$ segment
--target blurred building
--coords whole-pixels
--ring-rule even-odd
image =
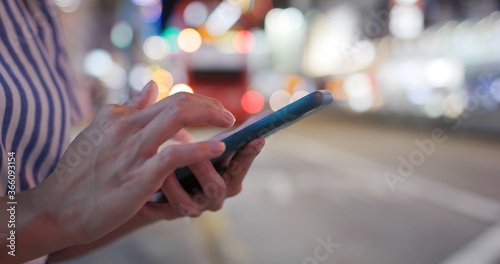
[[[497,50],[500,39],[500,0],[395,0],[367,1],[295,0],[207,0],[199,1],[183,0],[162,2],[157,0],[103,1],[54,0],[61,10],[76,70],[82,85],[92,90],[94,95],[107,94],[100,102],[120,102],[141,89],[151,78],[160,85],[160,99],[178,91],[189,91],[218,98],[242,119],[266,107],[277,109],[316,89],[328,89],[335,94],[337,110],[347,113],[373,115],[390,118],[399,117],[448,123],[451,127],[469,127],[492,131],[499,130],[500,76],[499,70],[500,54]]]

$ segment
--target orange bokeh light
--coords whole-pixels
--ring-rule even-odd
[[[202,39],[200,33],[194,29],[192,28],[186,28],[180,32],[178,37],[177,39],[179,47],[182,51],[189,53],[192,53],[196,51],[200,48],[202,43]]]

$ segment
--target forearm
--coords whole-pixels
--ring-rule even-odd
[[[18,263],[27,261],[47,254],[69,245],[70,243],[55,222],[51,215],[51,211],[49,210],[50,202],[47,196],[38,187],[29,190],[17,193],[14,200],[9,199],[9,195],[0,199],[0,233],[7,234],[7,239],[2,238],[0,242],[1,253],[0,258],[0,263]],[[7,202],[16,202],[9,204]]]
[[[107,244],[139,228],[154,222],[155,221],[145,217],[138,216],[134,216],[124,224],[101,238],[97,240],[87,244],[78,245],[70,247],[54,252],[49,255],[49,262],[57,262],[66,260],[80,256],[94,250]]]

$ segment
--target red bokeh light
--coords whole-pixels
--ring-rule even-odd
[[[259,112],[263,109],[264,105],[264,98],[258,91],[252,90],[244,93],[241,99],[241,103],[242,107],[247,113],[254,114]]]
[[[256,42],[255,38],[252,33],[246,30],[241,30],[234,36],[233,43],[235,50],[243,54],[247,54],[249,53],[255,48]]]

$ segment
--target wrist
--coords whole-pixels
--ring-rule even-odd
[[[0,232],[12,234],[15,240],[15,258],[10,259],[18,263],[32,260],[71,245],[67,237],[54,217],[50,208],[50,203],[51,197],[47,195],[41,184],[37,187],[24,191],[15,194],[15,200],[10,200],[9,197],[0,197],[2,212],[6,212],[6,206],[15,210],[15,219],[9,218],[12,222],[11,229],[7,230],[7,225],[2,225]],[[3,223],[10,216],[1,212],[0,217]],[[0,262],[5,262],[10,263],[9,258],[4,259],[5,256],[0,256]],[[0,240],[0,244],[4,249],[6,241]],[[12,205],[6,205],[11,201],[17,202]]]
[[[83,243],[85,239],[81,234],[80,223],[79,219],[81,219],[81,210],[79,210],[75,204],[71,205],[71,201],[67,201],[68,194],[66,193],[69,189],[64,186],[62,179],[57,179],[49,177],[36,188],[36,193],[33,194],[37,199],[36,207],[40,208],[40,214],[45,220],[47,227],[51,229],[55,239],[61,243],[59,249],[78,244]],[[51,184],[52,180],[58,182],[58,184]]]
[[[25,235],[29,236],[35,233],[39,236],[38,239],[43,243],[49,244],[51,249],[49,251],[57,250],[72,245],[72,241],[68,239],[70,237],[63,224],[57,214],[55,199],[56,198],[51,196],[50,190],[46,190],[42,184],[23,193],[23,199],[30,202],[23,203],[24,209],[19,213],[26,216],[19,216],[26,228]],[[33,232],[36,228],[37,232]]]

